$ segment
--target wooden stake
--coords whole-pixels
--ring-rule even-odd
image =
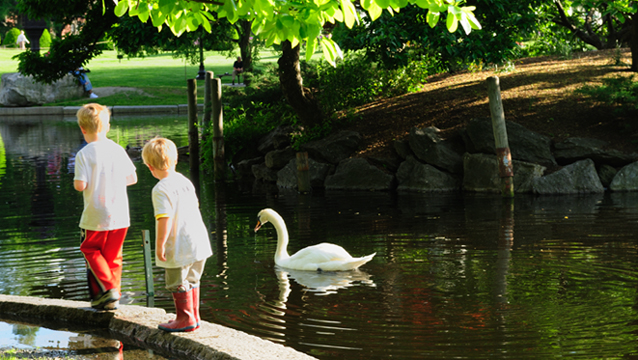
[[[504,197],[514,197],[513,173],[513,169],[510,149],[509,147],[506,127],[498,77],[494,76],[487,79],[488,92],[493,131],[495,140],[496,153],[499,166],[499,175],[501,178],[501,192]]]
[[[296,156],[297,176],[298,190],[301,193],[308,193],[312,191],[312,188],[310,182],[309,170],[308,153],[306,152],[297,152]]]
[[[223,132],[223,105],[221,100],[222,92],[221,79],[217,78],[218,79],[212,79],[212,93],[211,97],[212,105],[213,139],[214,176],[215,180],[224,180],[226,173],[226,169]]]
[[[200,163],[199,146],[198,117],[197,114],[198,110],[196,101],[197,97],[197,86],[196,79],[187,79],[188,97],[188,125],[189,147],[189,155],[190,177],[199,198],[200,190],[199,161]]]

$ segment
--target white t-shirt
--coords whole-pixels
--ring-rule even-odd
[[[207,258],[213,254],[208,233],[202,218],[195,189],[190,180],[180,173],[174,172],[157,183],[152,190],[152,197],[155,218],[169,217],[172,226],[165,245],[165,256],[168,261],[162,261],[156,256],[156,265],[165,268],[179,268]]]
[[[84,209],[79,224],[79,228],[96,231],[104,231],[125,228],[130,226],[128,197],[127,192],[127,177],[135,174],[135,167],[124,149],[110,139],[93,141],[84,147],[76,154],[75,163],[75,173],[74,180],[80,180],[87,183],[87,188],[83,191],[84,203]]]

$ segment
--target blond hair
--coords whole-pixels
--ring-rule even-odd
[[[158,170],[167,170],[174,167],[178,160],[178,154],[176,146],[171,140],[160,137],[155,137],[145,144],[142,151],[142,157],[145,164],[149,165]]]
[[[104,129],[108,129],[108,125],[110,121],[110,113],[107,107],[94,103],[84,104],[78,111],[76,115],[78,120],[78,124],[86,133],[101,133]]]

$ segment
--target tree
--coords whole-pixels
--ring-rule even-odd
[[[638,2],[631,0],[574,0],[570,1],[552,0],[552,5],[549,9],[551,19],[554,23],[567,29],[584,42],[598,49],[610,49],[620,45],[629,45],[632,55],[631,71],[638,71],[638,25],[635,20],[638,9]]]
[[[341,50],[331,38],[323,35],[322,31],[327,24],[343,23],[350,29],[364,16],[376,21],[385,9],[391,13],[397,13],[410,2],[428,10],[425,21],[431,26],[435,26],[443,13],[447,13],[446,18],[446,27],[451,32],[455,32],[460,24],[467,34],[473,29],[480,29],[480,25],[473,13],[474,7],[462,6],[465,0],[360,0],[362,11],[358,11],[351,0],[299,1],[270,1],[264,0],[242,1],[202,0],[189,1],[181,0],[121,0],[115,8],[116,15],[123,16],[128,12],[129,16],[137,16],[143,23],[150,19],[155,27],[168,26],[174,34],[178,36],[185,32],[195,31],[201,26],[210,31],[209,21],[212,20],[212,13],[216,13],[219,18],[225,17],[233,24],[240,20],[249,20],[252,25],[252,32],[264,40],[267,46],[281,43],[283,52],[279,61],[281,87],[286,97],[296,112],[302,124],[312,126],[319,124],[323,119],[317,103],[308,90],[304,89],[299,66],[299,52],[301,42],[306,44],[306,60],[311,58],[319,44],[323,50],[324,58],[332,64],[341,56]]]

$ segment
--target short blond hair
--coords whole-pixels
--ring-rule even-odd
[[[84,104],[78,111],[76,115],[78,120],[78,124],[86,133],[101,133],[105,128],[106,130],[110,120],[110,113],[108,108],[96,103]]]
[[[145,164],[149,165],[158,170],[167,170],[174,167],[177,163],[178,159],[178,154],[176,146],[171,140],[160,137],[155,137],[145,144],[142,151],[142,157]]]

